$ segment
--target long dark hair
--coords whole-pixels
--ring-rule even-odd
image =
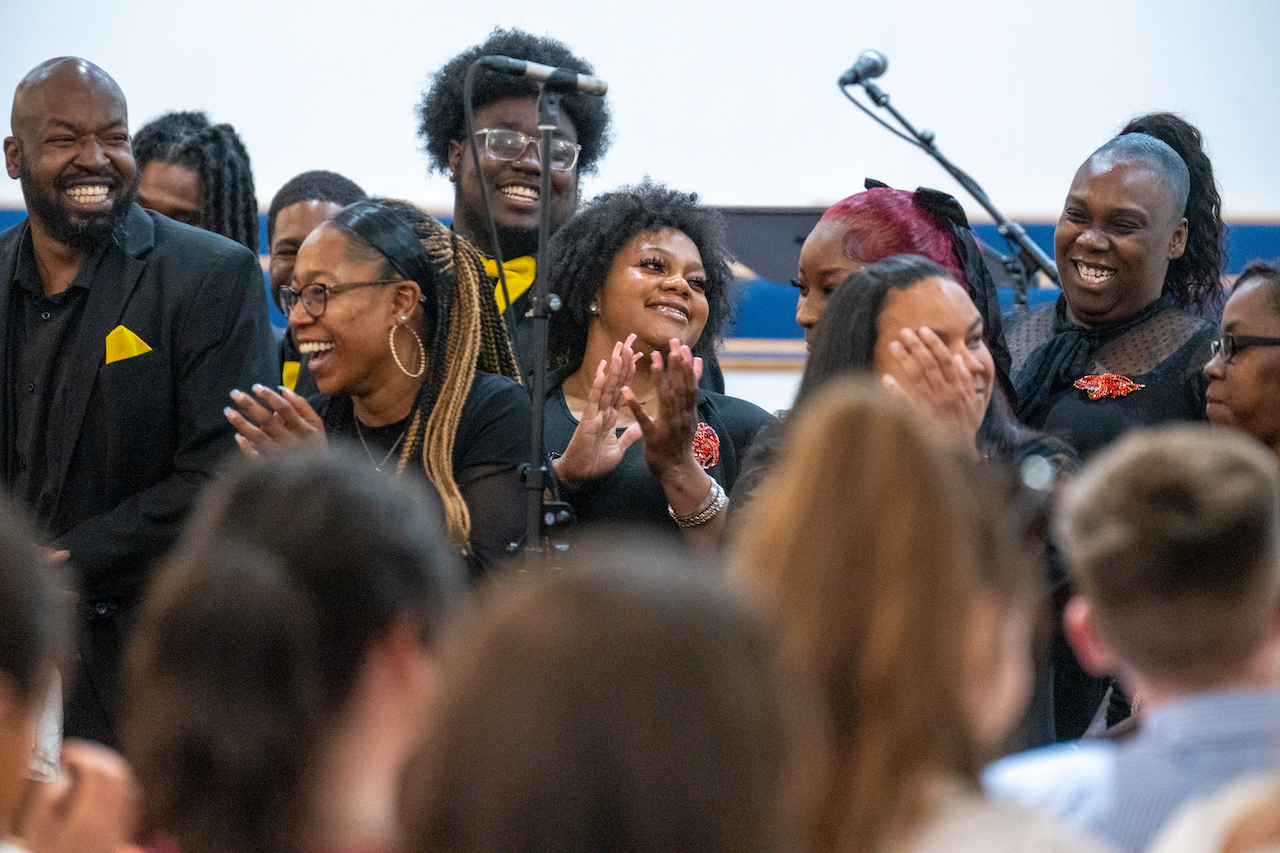
[[[1179,308],[1205,310],[1220,301],[1223,291],[1221,276],[1226,258],[1225,228],[1221,215],[1221,199],[1214,176],[1211,162],[1203,147],[1202,135],[1196,127],[1175,114],[1162,112],[1143,115],[1130,121],[1119,134],[1141,133],[1159,139],[1171,147],[1185,161],[1190,177],[1190,186],[1184,214],[1188,222],[1188,235],[1184,255],[1169,262],[1163,291],[1171,294]]]
[[[337,451],[327,454],[287,454],[238,462],[207,491],[146,598],[126,659],[124,745],[141,783],[146,824],[172,833],[184,853],[298,850],[303,789],[316,751],[350,695],[369,648],[403,618],[418,625],[424,644],[431,645],[448,610],[465,589],[464,570],[443,532],[430,494],[419,479],[389,479]]]

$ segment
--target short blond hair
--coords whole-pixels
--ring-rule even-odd
[[[1099,632],[1121,659],[1147,677],[1186,683],[1211,682],[1244,663],[1260,645],[1274,616],[1280,575],[1276,535],[1280,501],[1280,468],[1273,453],[1246,436],[1198,425],[1177,425],[1132,433],[1091,461],[1066,491],[1057,524],[1058,538],[1081,592],[1091,601]]]

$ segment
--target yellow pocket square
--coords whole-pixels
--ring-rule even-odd
[[[106,352],[105,363],[108,364],[140,355],[152,351],[151,347],[136,334],[122,325],[117,325],[106,337]]]

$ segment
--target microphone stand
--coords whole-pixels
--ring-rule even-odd
[[[535,280],[530,288],[533,325],[533,348],[530,373],[524,377],[531,394],[530,461],[519,468],[527,495],[526,531],[522,542],[528,569],[542,568],[549,553],[544,546],[544,530],[571,525],[575,519],[572,507],[558,499],[543,501],[548,475],[544,446],[544,421],[546,378],[548,367],[548,327],[551,312],[560,309],[560,298],[555,294],[548,294],[545,276],[550,229],[551,174],[550,149],[558,119],[559,93],[539,82],[539,220]],[[488,185],[483,177],[476,140],[471,92],[482,60],[477,60],[468,69],[464,78],[463,102],[465,123],[487,223],[501,291],[506,304],[504,316],[515,349],[515,314],[507,286],[501,249],[493,215]],[[510,551],[521,550],[521,543],[511,543]],[[517,350],[517,364],[522,364]]]
[[[549,552],[544,542],[544,531],[571,524],[575,514],[566,502],[544,500],[548,472],[544,444],[544,422],[546,383],[548,368],[548,331],[551,313],[560,309],[561,301],[558,295],[547,292],[548,248],[551,229],[551,203],[552,189],[551,146],[558,119],[560,94],[539,83],[538,112],[539,142],[539,219],[535,279],[531,289],[531,316],[533,327],[530,382],[532,419],[531,424],[530,462],[524,473],[527,496],[526,532],[524,542],[527,569],[544,567]]]
[[[1010,256],[1000,255],[1003,265],[1013,278],[1015,306],[1026,307],[1029,276],[1039,269],[1056,284],[1059,280],[1055,264],[1027,235],[1021,225],[1010,220],[1001,213],[976,181],[941,153],[935,143],[935,134],[929,130],[918,131],[890,102],[889,96],[868,79],[860,83],[876,106],[887,110],[907,132],[905,135],[876,116],[849,94],[845,85],[840,85],[842,94],[871,117],[891,132],[922,149],[936,160],[995,220],[998,232],[1013,252]]]

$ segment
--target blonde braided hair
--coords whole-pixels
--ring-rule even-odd
[[[470,243],[425,214],[413,226],[437,276],[435,297],[438,308],[428,379],[423,384],[397,468],[401,473],[415,454],[420,452],[424,471],[442,498],[447,527],[454,541],[467,552],[471,525],[470,514],[453,474],[453,454],[458,424],[477,369],[520,379],[508,333],[492,299],[485,298],[489,281],[478,252]]]

